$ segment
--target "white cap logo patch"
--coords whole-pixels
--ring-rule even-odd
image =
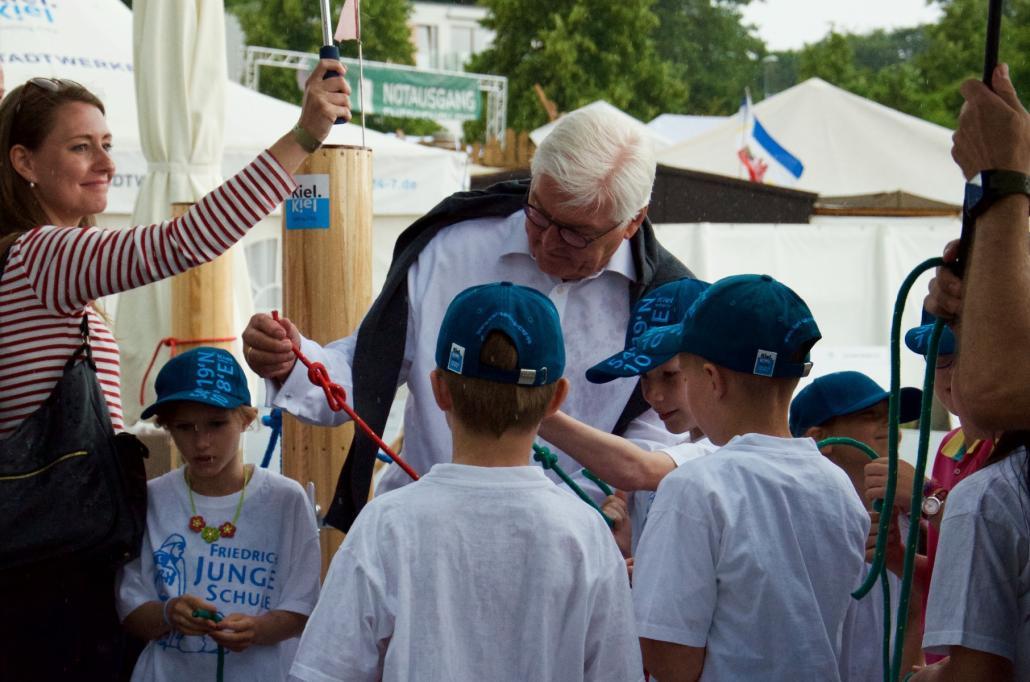
[[[448,361],[447,368],[450,371],[458,374],[462,374],[464,360],[465,348],[456,343],[452,343]]]
[[[773,377],[777,356],[776,352],[759,349],[757,352],[756,360],[754,365],[753,374],[760,376]]]

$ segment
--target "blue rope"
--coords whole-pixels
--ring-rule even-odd
[[[272,455],[279,440],[282,430],[282,412],[281,408],[272,408],[270,414],[261,418],[262,424],[271,428],[271,432],[267,446],[260,465],[261,468],[268,468],[270,464]]]

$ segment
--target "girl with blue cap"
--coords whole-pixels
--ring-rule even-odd
[[[128,632],[149,642],[136,664],[132,680],[213,679],[219,646],[232,652],[226,662],[234,678],[255,681],[285,679],[299,636],[316,601],[319,587],[320,549],[313,507],[297,482],[267,470],[244,464],[240,447],[241,433],[257,418],[242,369],[231,354],[222,349],[201,347],[174,357],[161,369],[155,384],[158,399],[142,413],[143,418],[154,416],[158,424],[168,430],[184,462],[183,466],[148,482],[147,526],[140,557],[123,567],[117,582],[117,612]]]

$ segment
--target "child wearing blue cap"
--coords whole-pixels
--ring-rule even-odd
[[[792,439],[788,425],[788,405],[799,378],[810,370],[809,351],[821,335],[807,305],[790,289],[766,275],[740,275],[719,280],[700,295],[680,323],[652,329],[635,343],[641,356],[680,353],[690,408],[701,429],[719,449],[706,456],[687,462],[666,476],[659,487],[636,557],[633,598],[646,668],[659,679],[748,680],[839,679],[840,635],[852,590],[861,578],[869,517],[844,473],[822,456],[811,439]]]
[[[864,373],[853,371],[840,371],[816,378],[795,396],[790,406],[789,423],[792,435],[798,438],[809,437],[818,442],[828,438],[850,438],[869,445],[882,459],[888,455],[888,403],[890,394]],[[875,591],[860,600],[852,600],[845,622],[840,659],[841,678],[850,682],[879,682],[884,679],[882,644],[884,625],[883,602]],[[859,449],[844,443],[821,447],[824,456],[847,473],[860,500],[864,499],[866,466],[870,463],[869,457]],[[922,662],[920,642],[922,631],[921,608],[910,608],[902,667],[905,671]],[[900,393],[900,423],[918,420],[920,413],[922,390],[905,386]],[[896,614],[900,591],[898,577],[893,572],[888,574],[892,602],[891,613]],[[900,548],[901,536],[896,522],[892,527],[891,545]],[[870,527],[878,523],[879,515],[873,512]],[[907,463],[899,462],[899,466],[913,471]],[[871,538],[874,546],[876,535],[874,531]],[[911,473],[908,478],[911,491]]]
[[[696,279],[685,278],[657,287],[635,305],[628,325],[624,349],[589,369],[585,375],[591,383],[603,383],[621,378],[639,378],[643,396],[671,433],[683,434],[683,441],[653,450],[644,449],[628,439],[594,428],[560,412],[542,422],[539,436],[561,449],[602,479],[625,494],[625,503],[609,496],[602,510],[616,521],[613,530],[625,557],[632,556],[639,541],[654,494],[662,478],[684,462],[708,453],[713,447],[700,431],[686,403],[686,394],[678,354],[655,358],[640,356],[635,352],[635,341],[650,329],[682,319],[693,302],[710,284]]]
[[[224,664],[231,678],[255,682],[284,680],[301,632],[316,601],[321,563],[317,526],[311,503],[297,482],[265,469],[244,465],[240,448],[241,433],[257,418],[242,369],[230,353],[219,348],[200,347],[175,356],[159,372],[155,384],[158,399],[143,411],[142,418],[155,417],[158,424],[168,430],[184,462],[183,466],[148,482],[147,526],[140,556],[122,569],[117,580],[117,611],[127,631],[148,642],[135,666],[132,679],[139,682],[214,679],[219,645],[229,651]],[[220,622],[193,615],[197,609],[221,616]]]
[[[290,675],[299,680],[385,680],[522,682],[526,680],[641,680],[642,668],[624,563],[606,525],[597,511],[555,486],[539,467],[528,465],[540,420],[557,411],[567,392],[564,345],[557,311],[546,295],[508,282],[466,288],[448,306],[438,335],[435,370],[431,373],[432,392],[452,431],[452,463],[437,464],[418,482],[376,497],[362,510],[333,561],[318,602],[304,634]]]

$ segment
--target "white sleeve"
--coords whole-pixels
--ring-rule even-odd
[[[638,547],[634,571],[633,599],[640,637],[695,647],[705,647],[715,610],[717,593],[716,562],[720,552],[720,539],[710,520],[699,514],[686,514],[662,502],[663,492],[682,500],[687,496],[679,488],[669,489],[667,478],[659,487]]]
[[[643,678],[643,667],[633,613],[633,606],[625,562],[614,542],[608,542],[604,548],[603,574],[591,601],[591,613],[585,645],[584,680],[620,682],[637,682]]]
[[[280,548],[285,559],[282,563],[283,568],[277,578],[283,589],[275,609],[306,615],[310,614],[318,600],[321,565],[321,550],[314,512],[306,495],[300,487],[291,485],[288,514],[293,523],[284,525]]]
[[[649,409],[630,422],[622,436],[642,448],[650,451],[663,450],[681,440],[682,436],[670,433],[653,409]]]
[[[1013,526],[993,521],[976,512],[949,515],[946,510],[932,576],[924,630],[923,648],[932,653],[947,654],[952,646],[960,646],[1000,656],[1015,662],[1024,623],[1020,613],[1019,577],[1025,569],[1026,541]],[[949,499],[949,505],[955,502],[953,492]]]
[[[121,567],[118,572],[115,585],[116,601],[116,609],[119,620],[123,621],[134,611],[147,602],[159,600],[154,581],[155,573],[153,551],[148,533],[144,532],[140,556]]]
[[[375,528],[361,522],[367,511],[356,522],[333,560],[317,604],[307,623],[290,672],[291,678],[313,682],[373,682],[380,679],[387,645],[393,633],[393,617],[388,610],[383,570],[375,544]]]
[[[345,411],[333,412],[329,407],[323,390],[309,381],[307,368],[299,360],[285,382],[280,386],[269,380],[265,380],[267,405],[280,408],[306,423],[327,426],[337,426],[350,420]],[[343,387],[347,394],[347,403],[353,408],[353,364],[358,330],[350,335],[323,346],[314,341],[302,336],[301,351],[311,362],[320,362],[326,367],[331,381]],[[406,382],[414,357],[417,334],[415,321],[410,301],[420,301],[423,297],[422,292],[416,289],[417,283],[409,271],[408,282],[409,300],[404,351],[397,382],[398,387]]]
[[[304,422],[324,426],[337,426],[350,420],[345,411],[333,412],[327,403],[324,391],[309,380],[307,368],[298,360],[291,373],[281,387],[276,387],[273,381],[265,380],[267,400],[270,406],[280,408]],[[352,365],[357,333],[323,346],[302,336],[300,350],[312,362],[319,362],[326,367],[331,381],[342,386],[347,394],[347,403],[353,407],[353,392]]]

